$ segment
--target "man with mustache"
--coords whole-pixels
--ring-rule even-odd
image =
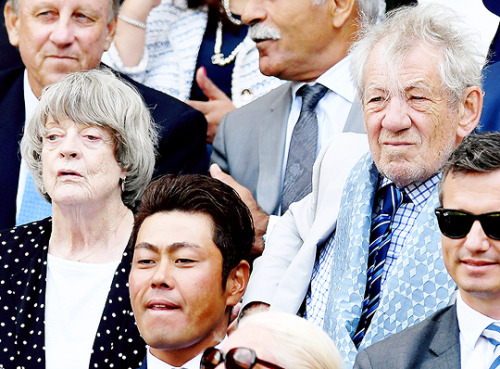
[[[451,153],[478,124],[482,107],[481,64],[473,38],[467,37],[455,14],[441,7],[422,4],[414,7],[404,7],[388,14],[387,20],[381,24],[363,28],[361,37],[352,47],[352,70],[360,96],[370,151],[354,166],[345,185],[339,207],[336,202],[336,190],[333,186],[338,170],[330,164],[338,155],[332,145],[317,163],[312,194],[291,206],[271,233],[262,256],[254,262],[254,268],[244,300],[244,308],[270,305],[272,309],[300,313],[328,332],[339,348],[348,368],[352,367],[357,351],[426,318],[434,312],[448,304],[455,287],[445,268],[440,250],[440,236],[433,210],[439,205],[437,185],[442,167]]]
[[[497,187],[500,180],[500,134],[496,132],[468,136],[453,154],[445,166],[439,186],[440,207],[435,210],[441,232],[442,253],[447,270],[457,285],[456,303],[441,310],[422,322],[361,351],[356,358],[355,368],[403,369],[418,368],[440,369],[445,367],[466,369],[497,368],[500,363],[500,354],[497,347],[500,343],[500,192]]]
[[[0,201],[4,207],[0,215],[0,229],[50,216],[51,207],[36,191],[25,164],[21,163],[18,146],[24,126],[34,110],[44,87],[61,79],[69,73],[100,67],[101,56],[108,48],[115,33],[119,4],[117,0],[7,0],[4,10],[5,22],[11,44],[18,47],[24,64],[22,68],[4,71],[0,75],[0,110],[2,114],[2,134],[0,138]],[[155,123],[159,126],[160,138],[155,169],[156,174],[173,173],[205,173],[208,168],[208,156],[206,150],[206,121],[201,113],[172,97],[135,82],[121,75],[138,89],[151,111]]]
[[[250,212],[232,188],[217,180],[201,175],[168,175],[156,180],[145,190],[136,218],[131,243],[135,247],[129,281],[131,303],[140,333],[149,346],[146,358],[140,369],[181,367],[185,369],[200,368],[201,355],[205,349],[218,345],[225,338],[233,305],[237,304],[244,292],[249,278],[249,265],[247,260],[253,241],[253,230]]]
[[[356,100],[356,91],[349,72],[350,59],[347,55],[348,48],[354,40],[361,21],[374,22],[384,14],[384,2],[376,0],[292,0],[249,0],[241,19],[250,26],[249,31],[259,50],[259,67],[263,74],[290,81],[251,103],[226,115],[222,120],[213,143],[214,150],[211,160],[219,166],[211,166],[212,176],[232,185],[240,193],[253,214],[256,233],[255,255],[261,253],[263,248],[263,237],[268,225],[269,215],[279,215],[285,213],[290,203],[299,200],[311,191],[312,166],[317,155],[331,138],[345,132],[364,132],[359,104]],[[347,160],[344,167],[351,168],[351,160]]]

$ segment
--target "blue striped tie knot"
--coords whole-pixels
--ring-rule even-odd
[[[367,268],[367,284],[361,314],[356,333],[353,338],[354,343],[358,347],[362,340],[374,314],[379,304],[380,299],[381,283],[385,261],[390,244],[392,232],[391,227],[392,220],[399,206],[401,205],[403,196],[400,190],[393,184],[389,184],[379,191],[383,197],[381,210],[379,214],[373,219],[371,232]]]
[[[484,329],[482,336],[486,338],[489,342],[495,346],[494,353],[494,358],[492,363],[489,369],[495,369],[500,367],[500,352],[497,352],[497,349],[500,344],[500,322],[494,322]]]

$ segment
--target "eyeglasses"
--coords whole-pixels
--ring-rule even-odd
[[[482,228],[487,237],[496,240],[500,240],[500,212],[494,212],[477,215],[469,212],[460,210],[446,209],[440,207],[435,209],[435,213],[437,217],[440,230],[443,235],[449,238],[456,239],[464,238],[469,232],[475,220],[479,220]]]
[[[255,351],[253,349],[241,347],[234,348],[230,350],[225,354],[215,347],[205,349],[201,361],[201,369],[213,369],[219,364],[224,362],[226,369],[252,369],[257,363],[273,369],[284,369],[284,368],[275,364],[257,358]]]

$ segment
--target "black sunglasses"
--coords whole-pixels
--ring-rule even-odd
[[[253,349],[241,347],[234,348],[230,350],[225,354],[215,347],[205,349],[201,361],[201,365],[200,369],[213,369],[219,364],[224,362],[226,369],[252,369],[257,363],[273,369],[284,369],[284,368],[275,364],[257,358],[255,351]]]
[[[487,237],[496,240],[500,240],[500,212],[494,212],[477,215],[466,211],[442,208],[438,206],[435,210],[440,230],[443,235],[449,238],[456,239],[464,238],[469,232],[475,220],[479,220],[482,228]]]

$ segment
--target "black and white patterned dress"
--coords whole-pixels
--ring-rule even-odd
[[[51,217],[43,220],[5,230],[0,232],[0,369],[45,369],[44,332],[45,298],[48,247],[52,226]],[[94,342],[89,369],[97,368],[134,369],[139,367],[146,352],[146,346],[138,331],[130,304],[128,284],[128,275],[131,267],[132,255],[127,248],[115,273]]]

